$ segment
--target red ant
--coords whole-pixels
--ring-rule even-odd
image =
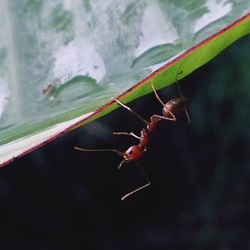
[[[162,111],[162,115],[157,115],[155,114],[150,117],[150,121],[148,121],[143,118],[133,110],[116,98],[115,100],[117,103],[129,111],[133,114],[147,126],[141,130],[141,134],[139,137],[132,132],[128,133],[129,132],[115,132],[112,134],[119,135],[128,135],[133,137],[139,140],[139,143],[128,148],[125,152],[115,149],[88,149],[77,147],[74,148],[81,151],[102,152],[116,152],[119,156],[124,157],[118,167],[119,170],[124,164],[131,162],[135,162],[148,182],[144,185],[128,193],[120,199],[123,200],[135,193],[151,184],[150,180],[143,170],[137,162],[137,160],[142,157],[144,152],[146,152],[149,141],[149,137],[151,133],[155,128],[157,123],[162,120],[176,121],[176,117],[185,110],[186,98],[182,96],[180,97],[176,97],[165,103],[159,97],[153,84],[153,80],[151,78],[151,86],[158,101],[161,103],[163,107]],[[188,122],[190,122],[189,118],[187,115]]]

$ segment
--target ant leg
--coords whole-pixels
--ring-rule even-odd
[[[183,73],[183,71],[179,71],[181,72],[177,73],[177,80],[176,81],[178,89],[179,92],[181,97],[184,97],[183,92],[180,85],[178,78],[178,74],[179,75]],[[187,109],[185,105],[185,113],[187,120],[187,124],[191,124],[191,120]]]
[[[160,119],[168,120],[172,121],[176,121],[176,118],[174,114],[170,111],[168,111],[171,116],[172,117],[167,117],[158,115],[154,115],[154,117],[156,117]]]
[[[87,152],[113,152],[118,154],[118,156],[123,156],[124,152],[116,149],[88,149],[74,146],[76,147],[73,147],[77,150]]]
[[[141,138],[133,133],[134,132],[127,133],[129,132],[113,132],[114,135],[126,135],[134,137],[140,140]]]
[[[159,96],[155,88],[153,83],[153,79],[151,77],[150,82],[151,80],[151,86],[154,92],[155,96],[157,99],[163,106],[164,108],[165,104],[164,103]]]
[[[126,195],[122,196],[121,200],[124,200],[130,196],[143,189],[150,185],[151,183],[149,178],[145,172],[137,162],[135,162],[137,166],[141,172],[143,176],[144,176],[147,181],[148,182],[144,185],[136,189],[131,192],[127,193]]]
[[[185,106],[185,113],[187,120],[187,124],[190,125],[191,124],[191,120],[187,109]]]
[[[117,99],[114,100],[124,108],[131,112],[133,114],[140,120],[147,125],[150,123],[147,121],[138,114],[133,110],[131,108],[124,104],[120,101]]]

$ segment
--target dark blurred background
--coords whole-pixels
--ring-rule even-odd
[[[108,250],[117,249],[121,250],[134,249],[169,249],[173,250],[194,249],[218,249],[222,250],[241,249],[250,249],[250,158],[249,154],[250,144],[250,86],[250,40],[249,36],[235,43],[212,61],[181,81],[182,90],[188,98],[187,108],[192,121],[189,126],[184,115],[175,123],[162,121],[152,135],[148,151],[139,163],[151,179],[152,185],[125,201],[120,201],[121,196],[146,182],[134,163],[130,164],[120,170],[116,169],[121,159],[113,153],[101,153],[81,152],[74,150],[72,146],[82,146],[88,148],[115,148],[123,150],[136,143],[135,139],[124,136],[113,136],[112,131],[133,131],[138,134],[144,125],[126,110],[121,108],[101,119],[68,134],[0,170],[0,239],[1,249],[64,250],[87,249]],[[129,105],[146,119],[155,113],[160,114],[161,106],[152,93]],[[176,85],[158,92],[165,101],[179,94]]]

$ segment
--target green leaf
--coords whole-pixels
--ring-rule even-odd
[[[0,165],[3,165],[15,158],[34,149],[68,131],[110,112],[119,106],[115,103],[107,100],[120,94],[120,98],[126,103],[152,91],[148,81],[153,78],[156,88],[163,88],[175,82],[177,78],[181,79],[210,60],[232,43],[250,32],[250,15],[246,14],[250,8],[249,0],[229,1],[152,1],[100,1],[67,1],[15,0],[11,1],[3,0],[1,4],[0,13],[2,20],[0,32],[0,146]],[[87,114],[98,108],[92,115]],[[172,55],[176,58],[171,60]]]

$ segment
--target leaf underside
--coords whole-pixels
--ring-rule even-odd
[[[102,80],[102,84],[89,74],[85,72],[66,78],[63,84],[61,79],[56,79],[52,82],[41,85],[40,91],[41,97],[33,107],[29,106],[21,110],[15,105],[15,109],[10,112],[8,122],[2,124],[1,130],[0,165],[1,167],[16,158],[31,151],[69,131],[107,114],[119,106],[112,100],[106,101],[124,91],[124,92],[117,97],[126,103],[152,92],[150,82],[152,79],[157,90],[170,85],[188,75],[209,61],[231,44],[237,40],[250,32],[250,13],[246,15],[214,34],[204,40],[201,40],[208,34],[214,33],[214,27],[223,27],[223,18],[209,23],[206,27],[199,30],[195,33],[193,43],[201,41],[194,46],[169,61],[170,57],[179,53],[184,47],[184,42],[191,45],[184,38],[182,42],[167,43],[160,45],[152,46],[147,50],[142,52],[131,61],[130,67],[124,68],[122,63],[112,54],[113,61],[106,67],[115,67],[116,74],[108,75]],[[64,30],[72,25],[72,18],[68,12],[64,12],[62,6],[58,5],[54,10],[52,23],[57,30]],[[123,18],[123,22],[130,22],[128,16],[138,15],[138,13],[132,13],[136,8],[132,5],[126,7],[127,8]],[[122,37],[117,37],[117,41],[120,46],[124,46],[124,42]],[[137,81],[144,76],[147,76],[128,89],[127,85]],[[0,59],[5,57],[4,52],[0,47]],[[20,123],[16,124],[17,115],[26,119],[20,119]],[[99,71],[98,64],[93,66],[93,70]],[[147,8],[145,5],[140,8],[146,12]],[[88,113],[94,110],[103,103],[105,103],[94,112]],[[42,110],[38,117],[36,114],[38,109]],[[71,42],[64,41],[67,47]],[[13,73],[18,69],[12,68]],[[121,81],[121,85],[114,84]],[[21,90],[29,94],[28,90]],[[156,67],[157,70],[150,74]],[[121,32],[126,33],[126,29]],[[73,106],[68,105],[73,102]],[[160,67],[159,63],[164,65]],[[60,106],[60,110],[56,109]],[[167,63],[162,63],[167,60]]]

